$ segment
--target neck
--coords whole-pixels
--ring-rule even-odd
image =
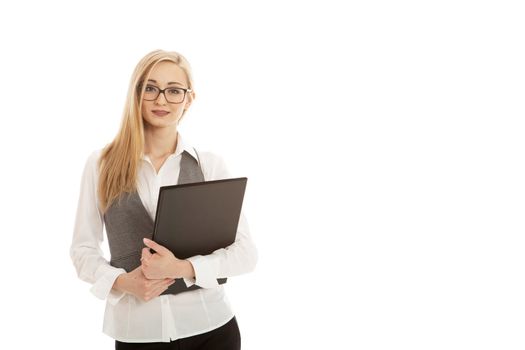
[[[145,145],[144,154],[154,158],[162,157],[175,152],[177,146],[178,136],[178,131],[170,128],[145,128],[144,132],[145,136]]]

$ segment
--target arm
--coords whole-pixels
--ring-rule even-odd
[[[100,245],[103,239],[103,217],[98,207],[96,190],[98,181],[97,176],[97,168],[98,152],[94,151],[89,157],[86,162],[83,172],[72,240],[70,248],[70,255],[78,276],[82,280],[92,284],[91,292],[100,299],[107,299],[114,304],[123,296],[123,293],[112,289],[114,282],[118,276],[127,272],[123,269],[112,267],[106,259],[104,259]]]
[[[175,282],[175,280],[170,278],[154,279],[149,279],[145,277],[140,266],[130,272],[122,274],[118,276],[113,285],[113,289],[123,293],[129,293],[134,295],[137,297],[147,301],[158,296],[166,290],[169,286]]]
[[[198,255],[185,259],[190,262],[194,270],[195,278],[185,278],[186,285],[196,284],[203,288],[213,288],[219,285],[216,279],[231,277],[254,271],[258,258],[258,251],[251,237],[247,220],[244,211],[241,211],[236,236],[234,243],[227,247],[219,249],[208,255]],[[207,180],[223,179],[232,177],[223,158],[214,154],[208,154],[212,157],[205,163],[207,170]]]
[[[151,240],[144,239],[144,242],[147,247],[142,250],[142,271],[147,278],[153,279],[172,278],[170,279],[183,278],[188,288],[195,283],[204,288],[213,288],[218,286],[217,278],[230,277],[238,275],[252,271],[256,264],[258,255],[255,247],[249,236],[247,222],[242,212],[235,241],[232,245],[225,248],[218,249],[211,254],[203,256],[199,255],[183,260],[176,258],[171,251]],[[153,249],[158,253],[152,255],[149,251],[149,247]]]
[[[236,238],[234,243],[228,247],[219,249],[208,255],[199,255],[191,257],[187,259],[193,267],[196,276],[194,283],[204,288],[212,288],[218,286],[217,278],[231,277],[254,271],[258,258],[258,252],[250,236],[248,224],[244,214],[241,212]]]
[[[70,255],[80,279],[92,284],[91,292],[100,299],[107,299],[114,306],[127,292],[143,299],[148,300],[162,293],[174,281],[173,279],[149,280],[142,274],[140,267],[128,273],[123,269],[112,267],[104,257],[100,246],[103,239],[103,216],[98,207],[97,188],[98,176],[97,165],[98,155],[95,151],[87,160],[83,173],[72,241],[70,249]]]
[[[252,271],[255,267],[258,257],[258,252],[251,238],[247,221],[245,215],[241,211],[235,242],[228,247],[219,249],[208,255],[197,255],[184,260],[178,259],[167,249],[150,240],[143,240],[146,246],[155,250],[157,254],[150,254],[148,248],[144,248],[142,252],[142,270],[148,278],[183,278],[187,287],[196,284],[203,288],[213,288],[219,286],[217,279],[239,275]],[[212,179],[231,178],[222,158],[215,156],[210,172]]]

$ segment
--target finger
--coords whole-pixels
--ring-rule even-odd
[[[146,276],[147,272],[145,273],[144,274],[144,269],[143,267],[142,271],[144,279],[148,280],[149,282],[150,287],[155,287],[164,283],[166,279],[164,278],[148,278],[150,277]]]
[[[167,285],[167,284],[164,279],[160,279],[156,280],[152,280],[151,286],[153,288],[159,288]]]
[[[147,295],[147,298],[144,299],[147,301],[148,301],[157,297],[167,289],[167,287],[163,286],[150,286],[146,292],[145,291],[145,295]]]
[[[164,279],[164,277],[158,275],[161,274],[149,265],[149,261],[143,261],[141,267],[142,265],[142,271],[143,273],[145,278],[151,281],[152,285],[155,284],[163,283]]]
[[[144,260],[145,260],[149,259],[152,255],[149,250],[149,248],[143,248],[142,251],[141,257],[141,261]]]
[[[171,252],[166,248],[155,242],[146,238],[143,239],[145,245],[150,248],[154,249],[155,251],[161,255],[165,255]]]
[[[175,282],[175,280],[171,280],[171,282],[166,281],[169,279],[161,279],[159,280],[153,280],[155,281],[151,283],[150,288],[154,290],[166,288],[170,286],[171,284]]]
[[[169,285],[163,284],[160,285],[155,287],[152,293],[155,297],[160,295],[161,294],[166,290],[168,289]]]

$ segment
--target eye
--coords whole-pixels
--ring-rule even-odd
[[[158,90],[158,88],[154,86],[150,85],[147,85],[145,88],[145,92],[157,92]]]
[[[182,89],[175,88],[171,88],[167,90],[168,94],[172,95],[176,95],[184,93]]]

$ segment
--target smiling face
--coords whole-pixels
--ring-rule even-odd
[[[171,61],[161,61],[152,70],[148,81],[143,83],[146,84],[145,97],[142,102],[142,116],[146,127],[163,128],[167,127],[176,128],[181,117],[185,109],[188,109],[194,97],[194,92],[188,91],[181,103],[173,103],[167,102],[179,101],[185,92],[176,88],[189,89],[188,82],[185,72],[181,68]],[[155,100],[148,101],[159,90],[167,89],[163,93],[159,93]]]

